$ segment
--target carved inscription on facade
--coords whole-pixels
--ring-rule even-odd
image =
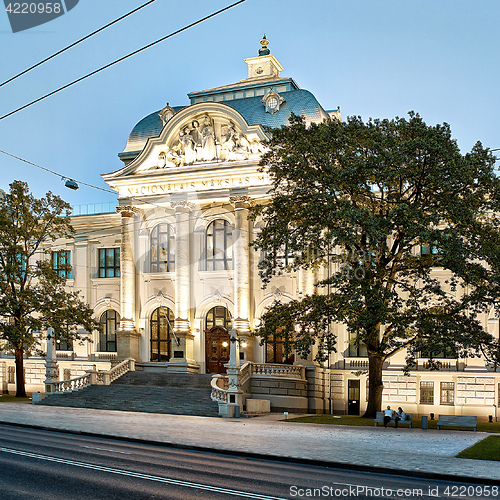
[[[128,186],[122,189],[120,194],[130,196],[145,195],[166,194],[178,192],[193,191],[201,191],[257,185],[266,185],[270,183],[269,176],[260,174],[261,175],[228,178],[192,181],[182,182],[160,183],[149,185]]]

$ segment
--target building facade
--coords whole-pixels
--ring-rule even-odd
[[[58,346],[62,378],[73,378],[93,366],[106,370],[113,362],[132,357],[140,370],[223,374],[229,358],[230,330],[236,329],[239,336],[239,359],[262,365],[290,364],[305,366],[302,380],[282,382],[255,376],[250,383],[253,397],[270,400],[273,409],[291,408],[303,411],[360,414],[366,406],[368,358],[362,347],[353,346],[343,325],[336,325],[339,350],[322,367],[310,359],[285,358],[279,337],[263,345],[252,334],[264,310],[277,299],[285,301],[313,293],[315,283],[324,275],[302,270],[276,277],[263,289],[257,270],[259,256],[248,244],[259,230],[259,220],[248,221],[248,210],[254,203],[266,203],[271,180],[258,167],[267,140],[265,128],[286,125],[292,113],[304,116],[307,123],[341,118],[339,109],[326,112],[311,92],[300,88],[293,79],[281,76],[283,68],[269,50],[264,37],[258,56],[245,59],[249,75],[236,83],[187,94],[190,102],[187,106],[166,106],[140,120],[130,133],[124,151],[118,155],[124,165],[102,178],[119,193],[117,210],[94,209],[91,214],[75,213],[71,221],[77,233],[72,240],[58,241],[51,247],[54,265],[69,261],[73,269],[67,287],[81,291],[104,327],[101,333],[91,333],[92,341]],[[444,356],[440,372],[427,370],[425,358],[419,359],[417,369],[403,376],[404,352],[389,359],[384,371],[384,401],[416,414],[443,413],[494,415],[499,402],[500,374],[482,359],[460,360]],[[26,359],[27,388],[34,391],[43,387],[43,359]],[[0,379],[3,390],[12,390],[14,362],[5,352],[0,360]],[[498,337],[498,318],[485,314],[483,322]]]

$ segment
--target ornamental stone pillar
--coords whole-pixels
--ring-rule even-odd
[[[53,330],[50,326],[47,330],[46,340],[47,340],[46,358],[45,363],[46,369],[45,390],[46,393],[51,393],[55,391],[55,383],[59,381],[59,369],[57,361],[55,338]]]
[[[234,317],[233,326],[237,331],[246,360],[253,360],[253,349],[254,339],[250,337],[250,264],[250,251],[249,247],[250,237],[250,223],[248,219],[249,210],[251,199],[247,196],[230,196],[230,203],[234,205],[235,219],[235,229],[233,235],[234,291]]]
[[[136,299],[135,295],[136,287],[136,273],[133,244],[134,240],[134,223],[133,218],[138,209],[132,206],[118,206],[115,211],[121,214],[121,236],[120,259],[120,290],[121,318],[119,327],[116,333],[117,351],[117,357],[119,361],[130,357],[140,362],[139,347],[139,342],[140,334],[136,331],[135,316],[135,307]]]
[[[174,324],[173,355],[170,359],[169,365],[169,371],[198,371],[199,367],[194,361],[194,336],[191,331],[190,321],[191,317],[190,258],[190,227],[191,211],[195,205],[186,201],[174,201],[170,203],[175,212],[176,221],[175,242],[175,282],[174,286],[175,304],[174,311],[175,319]]]

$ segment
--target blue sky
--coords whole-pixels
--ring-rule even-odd
[[[0,122],[0,148],[62,174],[105,188],[100,174],[117,170],[122,164],[116,155],[124,149],[128,135],[137,121],[169,102],[171,106],[188,104],[187,93],[239,81],[247,76],[244,58],[256,56],[263,32],[270,41],[269,47],[285,69],[281,76],[293,77],[301,87],[312,91],[326,110],[340,106],[343,117],[354,115],[383,118],[405,115],[410,110],[418,111],[428,124],[447,122],[464,153],[478,140],[490,148],[500,148],[498,124],[500,113],[500,67],[498,56],[500,45],[500,1],[494,0],[319,0],[248,0],[240,5]],[[231,0],[192,0],[188,2],[157,0],[150,6],[0,89],[0,116],[46,93],[229,4]],[[0,81],[6,79],[145,2],[147,0],[81,0],[72,11],[44,25],[13,35],[5,12],[0,12]],[[114,195],[82,186],[78,191],[68,191],[58,177],[0,154],[0,188],[6,189],[13,179],[26,180],[37,197],[51,189],[73,205],[112,201]]]

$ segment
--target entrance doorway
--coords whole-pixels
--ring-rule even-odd
[[[207,373],[215,373],[222,374],[226,373],[226,369],[224,365],[229,362],[229,352],[230,336],[228,330],[225,328],[216,326],[208,330],[205,331],[206,345],[206,369]]]
[[[348,380],[348,415],[360,415],[360,383],[359,379],[355,380]]]

